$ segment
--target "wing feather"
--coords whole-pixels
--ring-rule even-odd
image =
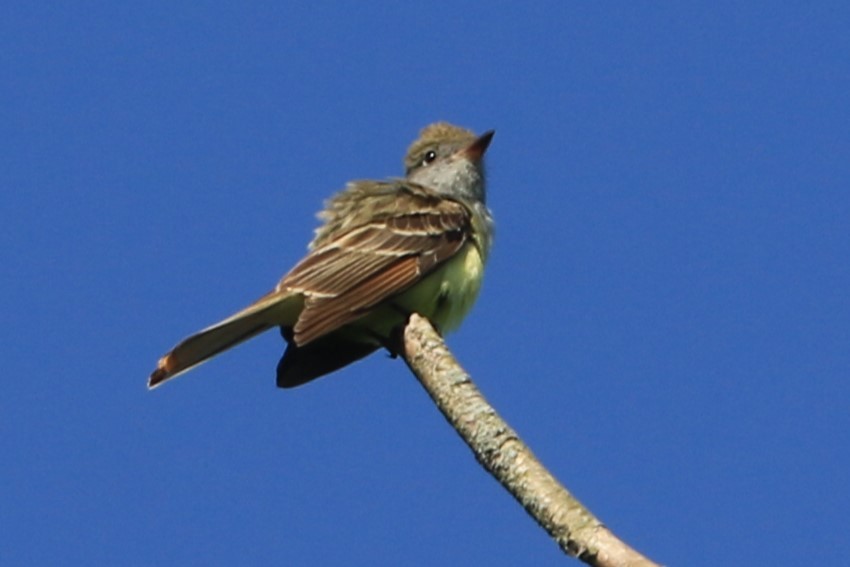
[[[349,201],[329,205],[330,216],[337,210],[344,211],[347,219],[326,218],[328,223],[337,227],[335,235],[323,232],[318,235],[309,254],[281,280],[278,289],[302,293],[305,298],[304,307],[294,327],[294,340],[300,347],[322,337],[363,316],[380,303],[406,290],[457,253],[471,236],[471,212],[463,204],[432,193],[424,188],[406,183],[397,183],[396,191],[390,194],[385,184],[380,184],[368,218],[358,224],[350,221],[358,214]],[[369,191],[369,187],[357,189],[363,192]],[[337,199],[350,199],[349,194]]]
[[[361,317],[372,307],[418,281],[418,268],[416,258],[411,255],[399,260],[333,300],[323,299],[308,301],[294,329],[295,340],[299,345],[306,344],[331,332]]]

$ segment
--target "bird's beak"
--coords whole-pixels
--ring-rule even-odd
[[[479,137],[467,147],[460,150],[458,153],[463,156],[472,161],[477,161],[481,159],[486,151],[490,143],[495,132],[494,130],[490,130]]]

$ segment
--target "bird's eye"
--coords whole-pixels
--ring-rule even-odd
[[[424,155],[422,163],[425,165],[429,164],[435,160],[437,156],[436,152],[432,150],[430,151],[429,151]]]

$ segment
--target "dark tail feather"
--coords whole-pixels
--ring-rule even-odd
[[[355,342],[343,339],[332,334],[315,340],[304,346],[298,347],[291,340],[291,329],[283,328],[282,333],[288,344],[287,348],[277,367],[277,386],[281,388],[290,388],[298,386],[332,372],[363,358],[372,353],[380,347],[374,344]]]

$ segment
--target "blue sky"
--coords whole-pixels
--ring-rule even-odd
[[[4,394],[0,399],[0,559],[5,564],[561,565],[559,549],[479,466],[402,364],[382,354],[297,390],[277,390],[273,379],[282,341],[272,332],[151,393],[144,384],[158,357],[181,338],[233,312],[267,291],[303,253],[323,199],[352,179],[400,176],[403,152],[422,126],[439,119],[497,133],[488,154],[489,197],[499,228],[480,301],[449,344],[489,399],[561,481],[624,539],[669,565],[722,565],[755,556],[765,565],[831,564],[850,553],[847,530],[850,429],[850,237],[850,8],[839,2],[787,8],[770,2],[657,5],[541,3],[346,3],[310,9],[266,3],[85,3],[6,6],[0,19],[0,257]]]

